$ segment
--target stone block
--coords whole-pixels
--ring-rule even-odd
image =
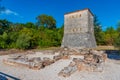
[[[73,62],[71,62],[67,67],[63,67],[65,68],[61,70],[58,74],[58,76],[68,77],[73,73],[76,71],[77,71],[77,65]]]
[[[59,55],[53,57],[54,61],[57,61],[61,59],[62,57]]]

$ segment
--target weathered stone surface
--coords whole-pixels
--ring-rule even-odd
[[[56,55],[58,56],[54,56],[53,60],[54,58],[54,61],[57,61],[61,59],[61,55]]]
[[[45,57],[44,59],[43,57],[43,67],[47,66],[55,62],[53,61],[55,60],[51,60],[50,58]]]
[[[96,71],[94,72],[98,71],[96,72],[102,72],[104,68],[104,64],[106,59],[107,59],[107,55],[103,52],[102,51],[98,51],[91,49],[64,49],[66,50],[62,49],[64,53],[65,52],[68,53],[68,55],[72,58],[69,58],[73,60],[72,61],[68,66],[61,70],[58,74],[60,76],[67,77],[71,75],[71,74],[77,70],[80,71]],[[71,53],[69,54],[69,52],[72,52],[72,55]],[[77,56],[76,54],[77,52]]]
[[[8,58],[17,59],[19,58],[23,55],[19,54],[13,54],[8,56],[10,57]]]
[[[68,59],[73,61],[67,66],[67,67],[62,70],[60,70],[62,71],[58,74],[64,76],[69,76],[74,72],[77,70],[82,71],[80,70],[95,71],[101,71],[99,72],[103,71],[104,63],[107,58],[107,55],[102,51],[98,51],[91,49],[87,49],[71,48],[63,48],[59,49],[57,52],[56,51],[54,55],[52,54],[47,55],[47,53],[42,55],[37,54],[37,56],[33,56],[36,54],[33,54],[29,56],[28,55],[30,54],[17,54],[11,55],[6,59],[2,61],[6,64],[7,64],[15,66],[23,66],[27,67],[31,69],[35,69],[38,70],[47,66],[57,61],[57,60],[64,59]],[[55,58],[51,58],[50,56],[54,57]]]
[[[89,9],[86,9],[84,10],[73,12],[69,14],[65,14],[64,16],[65,20],[64,25],[64,35],[63,39],[62,44],[61,46],[63,47],[67,47],[71,48],[72,47],[87,48],[92,48],[96,47],[96,43],[94,35],[94,31],[93,20],[93,16]]]
[[[17,54],[11,56],[7,59],[3,60],[4,63],[9,65],[16,66],[24,66],[29,68],[32,69],[38,70],[45,67],[46,66],[50,65],[50,64],[54,63],[54,60],[49,59],[51,58],[45,57],[44,57],[42,61],[41,58],[42,57],[35,57],[29,58],[25,55],[15,55]]]
[[[38,70],[42,68],[43,68],[43,64],[42,61],[38,63],[33,62],[29,62],[29,67],[30,69],[34,69]]]
[[[27,51],[26,54],[35,54],[35,52],[33,51]]]
[[[84,56],[82,55],[71,55],[70,58],[72,59],[76,59],[74,58],[78,59],[77,58],[80,60],[84,60]]]
[[[59,76],[68,77],[73,73],[76,71],[77,71],[77,67],[75,63],[71,62],[68,66],[69,67],[63,67],[65,68],[61,70],[58,74]]]

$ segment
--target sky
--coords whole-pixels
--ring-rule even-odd
[[[116,28],[117,22],[120,21],[120,4],[120,0],[2,0],[1,3],[1,5],[5,7],[7,9],[0,14],[0,19],[6,19],[10,21],[15,23],[19,22],[20,23],[33,22],[33,23],[37,22],[36,19],[37,16],[42,14],[46,14],[52,16],[56,19],[57,23],[57,27],[59,27],[63,25],[64,23],[64,14],[70,12],[76,11],[77,10],[81,10],[87,8],[89,8],[92,12],[94,14],[97,16],[101,24],[103,29],[107,29],[105,28],[112,26],[115,28]]]

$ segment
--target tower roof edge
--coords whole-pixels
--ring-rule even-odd
[[[66,15],[74,13],[83,11],[88,10],[92,15],[93,17],[94,15],[89,8],[86,8],[82,10],[79,10],[72,12],[65,13],[64,15]]]

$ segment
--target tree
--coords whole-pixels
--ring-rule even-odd
[[[8,39],[8,35],[5,31],[2,36],[1,34],[0,37],[0,48],[3,48],[1,49],[7,48],[8,44],[9,44]]]
[[[39,26],[43,26],[47,28],[56,28],[56,20],[51,16],[47,16],[49,15],[41,14],[43,15],[39,15],[37,18],[37,25]]]
[[[15,31],[11,31],[11,33],[10,31],[8,35],[9,37],[9,41],[10,41],[8,49],[9,48],[16,48],[16,42],[19,36],[19,32]]]
[[[118,48],[119,48],[120,51],[120,33],[116,39],[115,38],[115,42],[114,46]]]
[[[25,25],[25,27],[30,28],[36,28],[36,26],[31,22],[27,22]]]
[[[105,33],[102,32],[102,28],[100,23],[97,17],[98,16],[94,16],[94,30],[95,38],[98,46],[99,45],[103,45],[104,43],[104,39],[102,35]]]
[[[9,32],[13,31],[17,31],[18,32],[24,28],[25,26],[25,24],[21,23],[13,23],[15,24],[10,24],[9,31]]]
[[[117,32],[120,33],[120,21],[118,21],[117,26]]]
[[[16,47],[20,49],[28,49],[30,45],[30,38],[31,40],[30,36],[23,33],[21,34],[20,34],[16,42]]]
[[[4,19],[5,20],[0,20],[0,33],[1,35],[4,31],[8,31],[10,26],[11,22],[8,21]]]
[[[120,20],[117,24],[117,33],[118,35],[115,40],[115,44],[114,45],[119,48],[120,51]]]
[[[115,39],[117,38],[118,34],[117,33],[112,26],[110,27],[108,27],[105,32],[105,41],[107,45],[114,45]]]

